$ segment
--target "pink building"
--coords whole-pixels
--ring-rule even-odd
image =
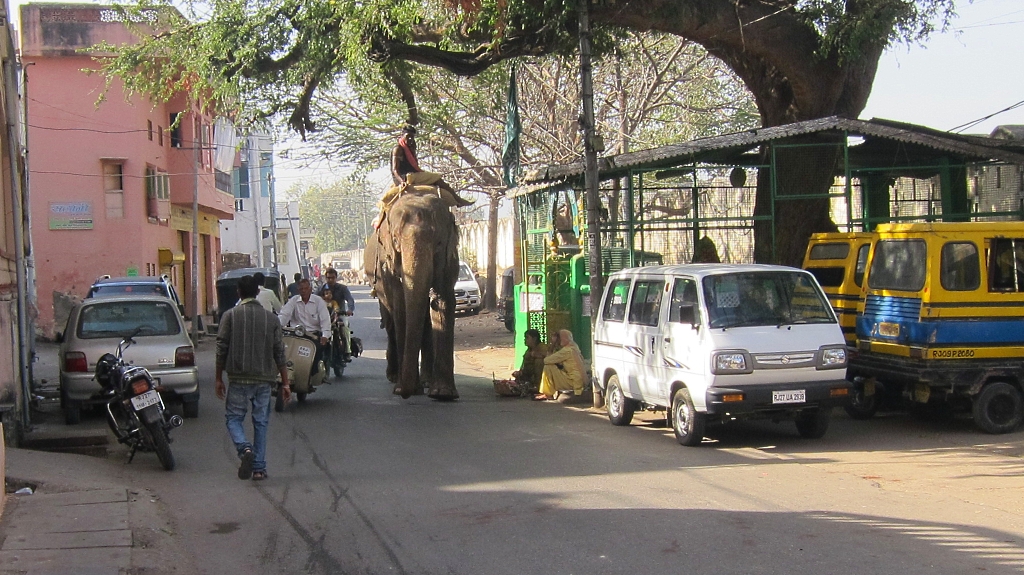
[[[89,55],[77,51],[105,41],[115,45],[135,39],[115,9],[94,4],[25,4],[21,8],[22,59],[27,73],[29,180],[38,299],[38,326],[42,334],[63,330],[70,304],[84,296],[97,276],[168,275],[186,304],[186,314],[192,316],[192,287],[193,197],[198,183],[198,310],[203,315],[215,308],[215,282],[220,266],[219,219],[232,219],[234,208],[230,175],[213,168],[213,119],[189,108],[184,98],[160,105],[138,96],[126,97],[116,80],[102,102],[105,76],[81,72],[98,66]]]

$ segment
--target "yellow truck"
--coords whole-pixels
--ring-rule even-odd
[[[867,408],[882,386],[887,397],[899,397],[920,404],[943,404],[971,414],[977,426],[990,434],[1007,433],[1018,429],[1024,417],[1024,222],[993,222],[879,224],[872,239],[856,317],[856,352],[850,355],[848,374]]]

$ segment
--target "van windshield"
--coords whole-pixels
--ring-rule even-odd
[[[703,291],[711,328],[729,328],[733,327],[817,323],[836,323],[830,307],[815,284],[811,276],[805,273],[772,271],[768,272],[747,272],[709,276],[703,279]]]

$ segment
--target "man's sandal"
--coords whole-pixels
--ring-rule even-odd
[[[257,481],[265,480],[268,476],[266,471],[254,471],[252,474],[252,480]]]

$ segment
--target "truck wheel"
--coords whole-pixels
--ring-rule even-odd
[[[865,396],[864,389],[855,387],[853,394],[851,403],[843,407],[851,418],[858,420],[867,420],[873,418],[878,410],[881,402],[881,395],[877,387],[873,394]]]
[[[974,400],[973,407],[973,418],[977,426],[987,433],[994,434],[1009,433],[1018,427],[1024,418],[1024,400],[1020,390],[1007,382],[996,382],[986,385]]]
[[[671,422],[678,444],[686,446],[698,446],[703,441],[706,425],[706,414],[698,413],[693,404],[692,399],[687,389],[681,388],[674,393],[671,409]]]
[[[624,426],[629,425],[635,412],[636,406],[635,401],[626,397],[622,390],[617,374],[610,377],[607,386],[607,394],[606,403],[609,420],[613,425],[620,426]]]
[[[809,439],[818,439],[824,436],[828,429],[830,423],[832,412],[832,407],[821,408],[805,410],[801,411],[796,417],[795,422],[797,430],[801,437]]]

